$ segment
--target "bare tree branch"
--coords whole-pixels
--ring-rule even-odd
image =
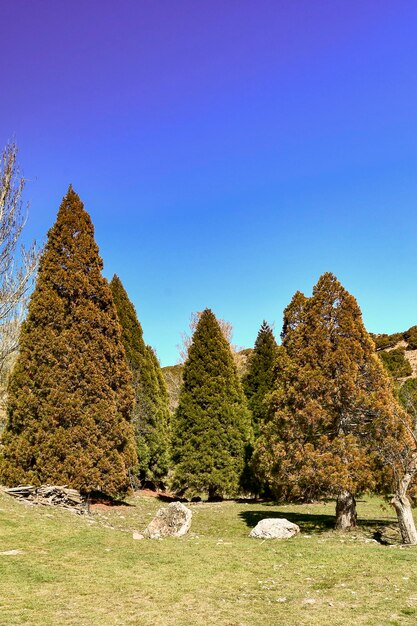
[[[192,342],[192,336],[197,327],[202,311],[193,312],[190,319],[189,328],[190,334],[187,332],[181,332],[181,344],[177,345],[177,348],[180,354],[179,363],[185,363],[188,357],[188,352]],[[228,342],[233,352],[237,352],[238,348],[231,343],[233,332],[233,327],[231,323],[225,320],[217,318],[218,323],[225,338]]]
[[[24,317],[40,254],[35,242],[28,248],[19,245],[23,229],[27,220],[27,212],[23,211],[22,195],[25,184],[17,163],[17,146],[11,142],[3,151],[0,162],[0,375],[11,355],[17,350],[20,325]]]

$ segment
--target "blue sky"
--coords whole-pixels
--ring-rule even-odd
[[[25,237],[43,240],[56,215],[61,198],[71,182],[93,218],[107,278],[118,273],[137,309],[147,342],[155,347],[163,365],[177,362],[180,333],[186,329],[191,312],[207,307],[234,324],[234,343],[251,347],[263,318],[274,323],[279,335],[283,309],[298,288],[308,294],[321,273],[332,270],[359,301],[369,331],[392,332],[417,324],[417,200],[417,2],[301,0],[273,1],[121,0],[76,0],[69,2],[19,0],[1,4],[2,81],[0,145],[14,137],[20,148],[20,161],[26,177],[30,214]]]

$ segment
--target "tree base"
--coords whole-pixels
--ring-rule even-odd
[[[336,519],[335,528],[338,530],[347,530],[356,527],[357,522],[356,501],[353,495],[348,491],[343,491],[338,496],[336,504]]]
[[[412,545],[417,545],[417,533],[413,516],[410,502],[406,496],[397,494],[392,498],[391,503],[395,509],[397,514],[398,522],[403,544]]]

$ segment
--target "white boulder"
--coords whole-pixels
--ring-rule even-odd
[[[300,527],[284,518],[265,518],[260,521],[252,530],[248,536],[261,539],[286,539],[292,537],[300,532]]]

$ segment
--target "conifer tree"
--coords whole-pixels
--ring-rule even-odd
[[[127,294],[119,278],[115,275],[111,282],[113,296],[123,333],[122,336],[127,358],[133,377],[136,401],[132,417],[132,421],[135,427],[139,464],[139,476],[142,483],[148,482],[155,486],[162,486],[169,470],[170,424],[169,399],[167,388],[158,360],[151,347],[146,345],[143,338],[143,332],[134,307]]]
[[[284,314],[283,345],[277,364],[275,390],[271,398],[270,412],[257,448],[258,466],[276,493],[286,493],[293,496],[314,497],[334,494],[338,496],[336,526],[343,527],[354,525],[356,519],[355,494],[374,486],[375,478],[370,440],[374,434],[372,427],[378,416],[389,414],[393,403],[392,389],[388,378],[376,356],[373,342],[364,327],[357,302],[342,286],[332,274],[326,273],[318,281],[310,299],[297,292]]]
[[[230,348],[212,311],[207,308],[200,317],[184,368],[183,383],[174,422],[173,445],[173,458],[176,465],[174,471],[174,487],[189,495],[206,492],[210,499],[237,494],[244,465],[245,448],[250,442],[251,436],[250,415]]]
[[[252,421],[255,438],[259,435],[259,426],[262,420],[266,417],[268,408],[265,401],[268,394],[272,391],[274,382],[274,367],[277,354],[277,344],[272,329],[265,320],[258,333],[253,352],[249,358],[249,364],[247,372],[242,381],[245,394],[248,400],[248,404],[252,414]]]
[[[40,263],[36,286],[30,301],[28,315],[21,332],[19,355],[9,383],[8,420],[3,437],[3,456],[1,464],[1,479],[7,485],[48,483],[65,484],[87,493],[98,491],[114,497],[125,493],[129,487],[129,470],[137,463],[133,429],[130,419],[134,398],[130,375],[121,338],[121,331],[109,286],[102,274],[102,266],[91,220],[77,194],[70,187],[61,204],[55,225],[50,229],[46,246]]]

